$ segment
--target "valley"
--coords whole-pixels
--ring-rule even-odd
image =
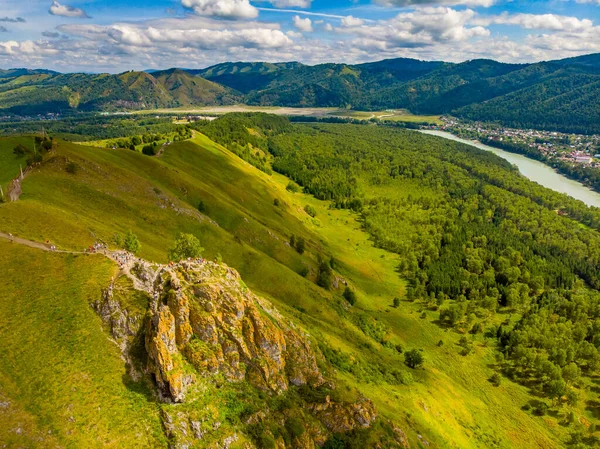
[[[0,336],[5,356],[0,367],[0,401],[9,412],[0,415],[0,440],[22,445],[38,440],[40,447],[154,447],[221,444],[235,433],[229,447],[270,447],[273,443],[302,448],[309,434],[326,447],[372,447],[458,447],[462,448],[561,447],[576,438],[594,442],[597,399],[592,332],[577,341],[568,330],[561,346],[573,348],[572,362],[559,362],[548,348],[522,339],[521,350],[565,365],[576,363],[580,371],[557,399],[547,387],[554,379],[535,372],[537,362],[522,366],[502,336],[528,325],[525,319],[545,319],[535,310],[551,308],[561,317],[571,313],[569,303],[581,308],[576,322],[592,329],[597,295],[594,283],[599,216],[581,203],[528,182],[498,157],[470,147],[413,132],[370,125],[293,123],[272,115],[243,113],[188,125],[191,137],[170,144],[159,158],[128,149],[87,147],[56,138],[23,181],[19,201],[0,203],[0,232],[58,247],[55,253],[0,240],[3,316]],[[169,271],[169,250],[181,233],[194,234],[204,248],[202,259],[234,268],[246,286],[307,335],[321,373],[335,382],[335,390],[289,388],[283,397],[253,386],[250,374],[239,382],[204,375],[191,386],[189,402],[171,404],[161,399],[157,385],[147,371],[148,347],[134,343],[145,333],[132,335],[130,358],[124,361],[111,324],[93,309],[111,283],[116,301],[138,323],[151,308],[152,295],[137,294],[129,277],[120,275],[118,265],[99,254],[65,254],[58,251],[82,252],[96,242],[105,242],[111,251],[122,251],[123,239],[131,230],[141,245],[132,259]],[[328,428],[312,410],[326,396],[347,406],[368,397],[377,409],[377,419],[364,428],[341,432]],[[19,143],[32,152],[33,136],[0,138],[1,177],[4,187],[29,156],[18,157],[12,151]],[[171,352],[186,374],[200,372],[178,341],[180,352]],[[189,426],[186,437],[171,428],[202,422],[203,438],[189,437],[195,431]],[[424,355],[424,364],[414,370],[404,363],[412,349]],[[260,432],[251,418],[259,407],[269,411],[260,420]],[[198,413],[211,403],[216,404],[209,417]],[[293,430],[293,421],[319,432]],[[231,282],[215,274],[218,286]],[[181,264],[182,283],[190,277]],[[566,400],[569,392],[577,393],[577,401]],[[142,376],[131,377],[131,364]],[[190,416],[186,424],[176,416]],[[499,375],[498,386],[489,380]]]

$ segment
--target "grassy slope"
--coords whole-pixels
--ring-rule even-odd
[[[199,236],[208,255],[222,254],[224,261],[238,269],[249,286],[269,297],[287,314],[295,317],[313,335],[367,363],[380,363],[401,367],[403,358],[394,350],[380,346],[338,315],[339,291],[333,296],[296,274],[305,263],[314,270],[317,252],[333,255],[340,261],[339,271],[357,289],[359,301],[357,306],[386,324],[392,331],[391,341],[407,348],[418,347],[424,349],[427,361],[426,368],[413,373],[417,381],[408,386],[377,385],[339,374],[375,400],[382,411],[400,423],[415,444],[420,432],[436,446],[468,448],[509,447],[558,447],[566,432],[549,418],[535,418],[519,409],[531,398],[525,389],[507,381],[496,389],[486,380],[492,372],[493,350],[477,344],[474,356],[461,357],[455,347],[460,335],[439,328],[433,322],[437,317],[433,311],[424,319],[419,318],[420,304],[403,302],[399,309],[390,308],[392,298],[403,294],[404,285],[395,272],[396,256],[374,248],[360,229],[355,216],[348,211],[328,210],[328,204],[305,195],[286,192],[287,178],[276,174],[269,177],[202,136],[198,136],[194,141],[171,145],[161,158],[151,158],[126,150],[102,150],[61,143],[57,153],[74,161],[81,167],[77,175],[67,175],[63,159],[48,163],[25,180],[21,201],[0,206],[0,230],[39,240],[49,238],[65,248],[79,248],[91,244],[96,236],[109,241],[113,233],[134,229],[142,243],[142,256],[164,262],[166,249],[179,231],[192,232]],[[302,257],[288,247],[286,241],[292,233],[308,238],[308,252]],[[194,214],[194,206],[204,200],[210,216],[219,226]],[[419,186],[406,184],[398,190],[398,195],[419,192],[424,195]],[[308,203],[317,209],[317,219],[310,218],[302,209]],[[283,204],[279,207],[273,206],[273,198],[279,198]],[[436,346],[441,338],[445,346]]]
[[[27,155],[18,157],[13,154],[13,150],[19,143],[32,150],[33,146],[33,138],[14,137],[0,139],[0,186],[5,189],[10,181],[16,177],[19,173],[19,166],[22,165],[25,170]]]
[[[64,447],[155,447],[163,444],[157,408],[130,382],[125,385],[126,373],[119,349],[109,340],[102,329],[100,320],[89,305],[89,301],[98,299],[101,288],[107,285],[114,272],[114,265],[99,256],[77,256],[52,254],[0,241],[0,282],[3,286],[0,301],[2,316],[0,320],[0,398],[9,403],[6,413],[0,413],[0,440],[10,447],[56,447],[57,443]]]

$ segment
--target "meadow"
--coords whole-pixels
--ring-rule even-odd
[[[330,202],[287,189],[290,179],[280,174],[267,175],[198,132],[192,140],[171,144],[161,157],[149,157],[130,150],[93,148],[60,141],[55,154],[24,180],[20,201],[0,205],[0,230],[37,241],[48,240],[63,249],[80,250],[100,240],[114,247],[114,236],[133,229],[142,244],[140,256],[158,262],[167,262],[167,251],[180,231],[198,236],[208,258],[219,258],[239,271],[249,288],[273,301],[281,312],[302,326],[327,355],[341,384],[357,389],[374,400],[382,415],[400,425],[414,447],[467,448],[560,448],[571,433],[552,416],[537,417],[520,408],[537,397],[524,386],[506,380],[497,388],[487,380],[495,369],[495,350],[481,334],[472,337],[473,353],[466,357],[459,354],[461,333],[438,324],[438,312],[428,310],[424,301],[406,299],[406,282],[397,273],[401,256],[375,247],[355,211],[332,208]],[[0,322],[0,348],[6,356],[0,364],[0,395],[19,408],[0,419],[8,420],[4,436],[24,444],[23,439],[10,432],[16,422],[29,423],[29,435],[50,430],[55,442],[70,447],[94,447],[93,433],[106,435],[105,445],[116,447],[139,447],[139,434],[148,446],[163,446],[155,403],[147,400],[142,387],[130,388],[124,380],[125,368],[115,346],[108,339],[89,304],[109,282],[115,267],[101,257],[49,254],[0,242],[0,271],[5,288],[2,296],[4,315]],[[334,275],[346,281],[357,294],[357,304],[351,308],[342,297],[343,283],[328,291],[315,285],[320,259],[336,258]],[[392,190],[397,198],[434,195],[415,180],[396,183]],[[423,350],[425,366],[412,371],[397,348]],[[292,235],[306,239],[306,251],[301,255],[288,244]],[[15,160],[0,167],[0,180],[14,177]],[[0,158],[11,159],[12,144],[0,139]],[[593,413],[580,407],[577,413],[591,422]],[[388,185],[368,189],[370,195],[380,194]],[[316,211],[314,218],[305,211],[308,204]],[[74,174],[65,169],[71,162],[77,167]],[[399,307],[393,307],[393,298],[400,298]]]

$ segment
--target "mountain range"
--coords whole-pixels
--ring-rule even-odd
[[[63,74],[47,70],[12,69],[0,71],[0,112],[17,114],[33,114],[55,112],[130,110],[194,106],[227,105],[241,103],[264,106],[312,107],[338,107],[361,110],[407,109],[416,114],[449,114],[473,120],[496,121],[505,125],[587,133],[600,131],[600,53],[575,58],[526,64],[510,64],[484,59],[455,63],[437,61],[431,62],[401,58],[354,65],[329,63],[311,66],[296,62],[275,63],[257,62],[228,62],[201,69],[179,69],[111,74]]]

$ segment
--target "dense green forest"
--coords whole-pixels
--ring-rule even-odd
[[[554,405],[576,401],[584,379],[596,376],[600,361],[600,211],[526,180],[507,162],[494,155],[466,145],[408,131],[365,125],[311,124],[273,127],[272,123],[266,123],[264,137],[272,157],[272,169],[288,176],[317,198],[330,201],[332,207],[352,209],[360,215],[362,225],[376,245],[400,255],[399,274],[409,280],[408,298],[424,302],[427,308],[439,311],[439,324],[468,334],[483,334],[497,346],[499,371],[506,376],[530,386]],[[216,128],[235,129],[236,117],[212,122],[213,138],[220,140]],[[249,117],[239,117],[238,128],[242,134],[248,126]],[[460,352],[467,356],[471,350],[469,339],[465,338]],[[251,123],[255,130],[259,124],[256,118]]]
[[[166,134],[176,131],[177,127],[173,122],[171,117],[157,118],[152,118],[141,116],[100,116],[92,113],[73,116],[59,120],[22,121],[10,122],[0,122],[0,135],[23,134],[39,133],[44,131],[58,137],[74,141],[90,141],[121,138],[147,134]]]
[[[130,110],[243,103],[260,106],[335,107],[362,110],[406,109],[419,114],[452,114],[463,118],[500,123],[507,126],[546,129],[578,133],[600,133],[600,66],[595,54],[578,58],[529,64],[508,64],[482,59],[455,64],[436,61],[430,62],[401,58],[356,65],[330,63],[310,66],[295,62],[273,64],[257,62],[224,63],[201,70],[171,69],[152,73],[128,72],[116,75],[106,74],[63,74],[42,70],[12,70],[0,72],[0,111],[11,114],[29,115],[51,112],[57,113]]]

